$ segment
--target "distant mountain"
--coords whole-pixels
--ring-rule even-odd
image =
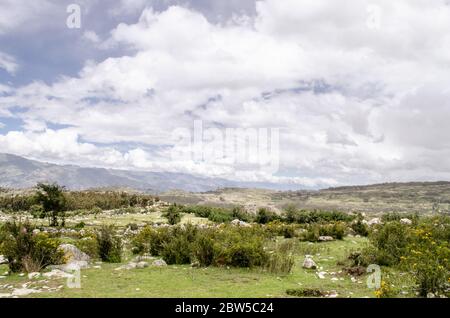
[[[71,165],[60,165],[41,162],[27,159],[19,156],[7,154],[0,154],[0,187],[17,188],[29,188],[34,186],[39,182],[55,182],[68,188],[74,190],[108,187],[125,187],[148,192],[158,193],[170,190],[180,190],[192,192],[201,192],[214,190],[218,188],[231,187],[251,187],[273,189],[283,189],[287,185],[281,185],[265,183],[253,183],[235,182],[224,179],[201,177],[180,173],[130,171],[99,168],[88,168]]]

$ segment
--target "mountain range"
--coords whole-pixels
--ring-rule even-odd
[[[33,187],[39,182],[55,182],[72,190],[80,190],[94,188],[116,187],[125,188],[130,188],[151,193],[159,193],[170,190],[181,190],[191,192],[202,192],[229,187],[258,188],[277,190],[283,190],[292,189],[293,186],[268,183],[229,181],[225,179],[202,177],[182,173],[162,172],[135,171],[82,167],[74,165],[61,165],[37,161],[10,154],[0,154],[0,187],[19,189]]]

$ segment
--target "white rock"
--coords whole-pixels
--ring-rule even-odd
[[[28,279],[31,279],[38,278],[42,275],[38,272],[33,272],[28,274]]]
[[[70,274],[58,269],[55,269],[50,272],[44,273],[43,276],[46,277],[64,278],[72,278],[73,276],[74,275]]]
[[[138,263],[137,262],[136,267],[137,269],[141,269],[149,267],[149,264],[146,262],[142,261]]]
[[[2,255],[0,255],[0,265],[3,264],[9,263],[8,262],[8,260]]]
[[[325,276],[326,272],[318,272],[317,275],[319,278],[320,279],[325,279]]]
[[[401,224],[410,225],[412,224],[412,221],[410,219],[406,218],[402,218],[401,220],[400,218],[400,222]]]
[[[329,236],[319,236],[318,240],[321,241],[325,241],[323,242],[329,241],[333,241],[334,239],[333,237]]]
[[[84,261],[88,262],[90,261],[90,257],[85,253],[81,251],[75,246],[71,244],[63,244],[58,247],[64,252],[64,254],[66,261],[67,265],[68,264],[75,261]]]
[[[164,260],[160,259],[158,260],[153,261],[152,266],[161,267],[167,266],[167,264]]]
[[[372,226],[373,225],[377,225],[382,223],[380,218],[375,218],[371,219],[369,222],[368,220],[368,225]]]
[[[13,296],[10,294],[4,293],[0,293],[0,298],[7,298]]]
[[[339,279],[335,277],[331,278],[332,281],[338,281]]]
[[[20,289],[14,289],[12,293],[12,296],[24,296],[35,293],[39,293],[41,291],[33,289],[22,288]]]
[[[305,257],[302,267],[306,269],[316,269],[317,267],[317,265],[312,258],[307,256],[308,257]]]

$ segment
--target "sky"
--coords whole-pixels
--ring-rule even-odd
[[[52,163],[134,170],[179,172],[235,180],[292,184],[296,187],[320,187],[388,182],[450,180],[450,8],[448,0],[344,0],[338,1],[316,0],[120,0],[116,1],[98,0],[0,0],[0,151]],[[220,156],[228,128],[237,131],[234,142],[248,145],[248,161],[225,158]],[[260,132],[269,134],[271,157],[263,156],[264,140]],[[196,130],[199,124],[203,129],[202,144],[195,143]],[[72,5],[80,8],[79,25],[71,24],[77,16]],[[258,146],[253,148],[251,136],[258,135]],[[270,169],[266,169],[260,162],[270,160]]]

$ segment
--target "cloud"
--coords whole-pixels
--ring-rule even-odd
[[[266,0],[257,2],[254,15],[239,12],[226,21],[214,22],[198,10],[174,5],[158,11],[142,1],[121,1],[120,5],[131,11],[143,10],[137,21],[117,24],[105,40],[92,30],[84,32],[84,37],[112,55],[99,61],[86,60],[77,77],[62,77],[50,84],[39,82],[16,88],[0,97],[0,109],[7,110],[24,121],[23,131],[11,131],[0,137],[0,145],[14,153],[66,162],[125,168],[174,171],[245,180],[313,185],[328,185],[377,182],[393,180],[435,179],[450,177],[450,168],[443,158],[448,155],[450,130],[446,124],[450,118],[448,100],[450,38],[446,31],[450,15],[449,6],[443,1],[430,3],[420,0],[377,3],[380,15],[376,29],[370,25],[370,1],[349,0],[344,11],[339,4],[323,0],[282,1]],[[180,128],[191,130],[195,120],[202,120],[205,127],[223,130],[227,128],[280,128],[280,173],[275,175],[262,172],[254,167],[243,172],[240,166],[219,162],[199,162],[195,160],[175,160],[169,156],[174,145],[171,133]],[[63,125],[60,129],[50,129],[51,125]],[[123,52],[118,57],[110,52]],[[13,111],[20,104],[20,111]]]
[[[18,68],[18,64],[16,62],[15,58],[10,55],[7,54],[0,51],[0,69],[4,69],[5,70],[13,76]]]

